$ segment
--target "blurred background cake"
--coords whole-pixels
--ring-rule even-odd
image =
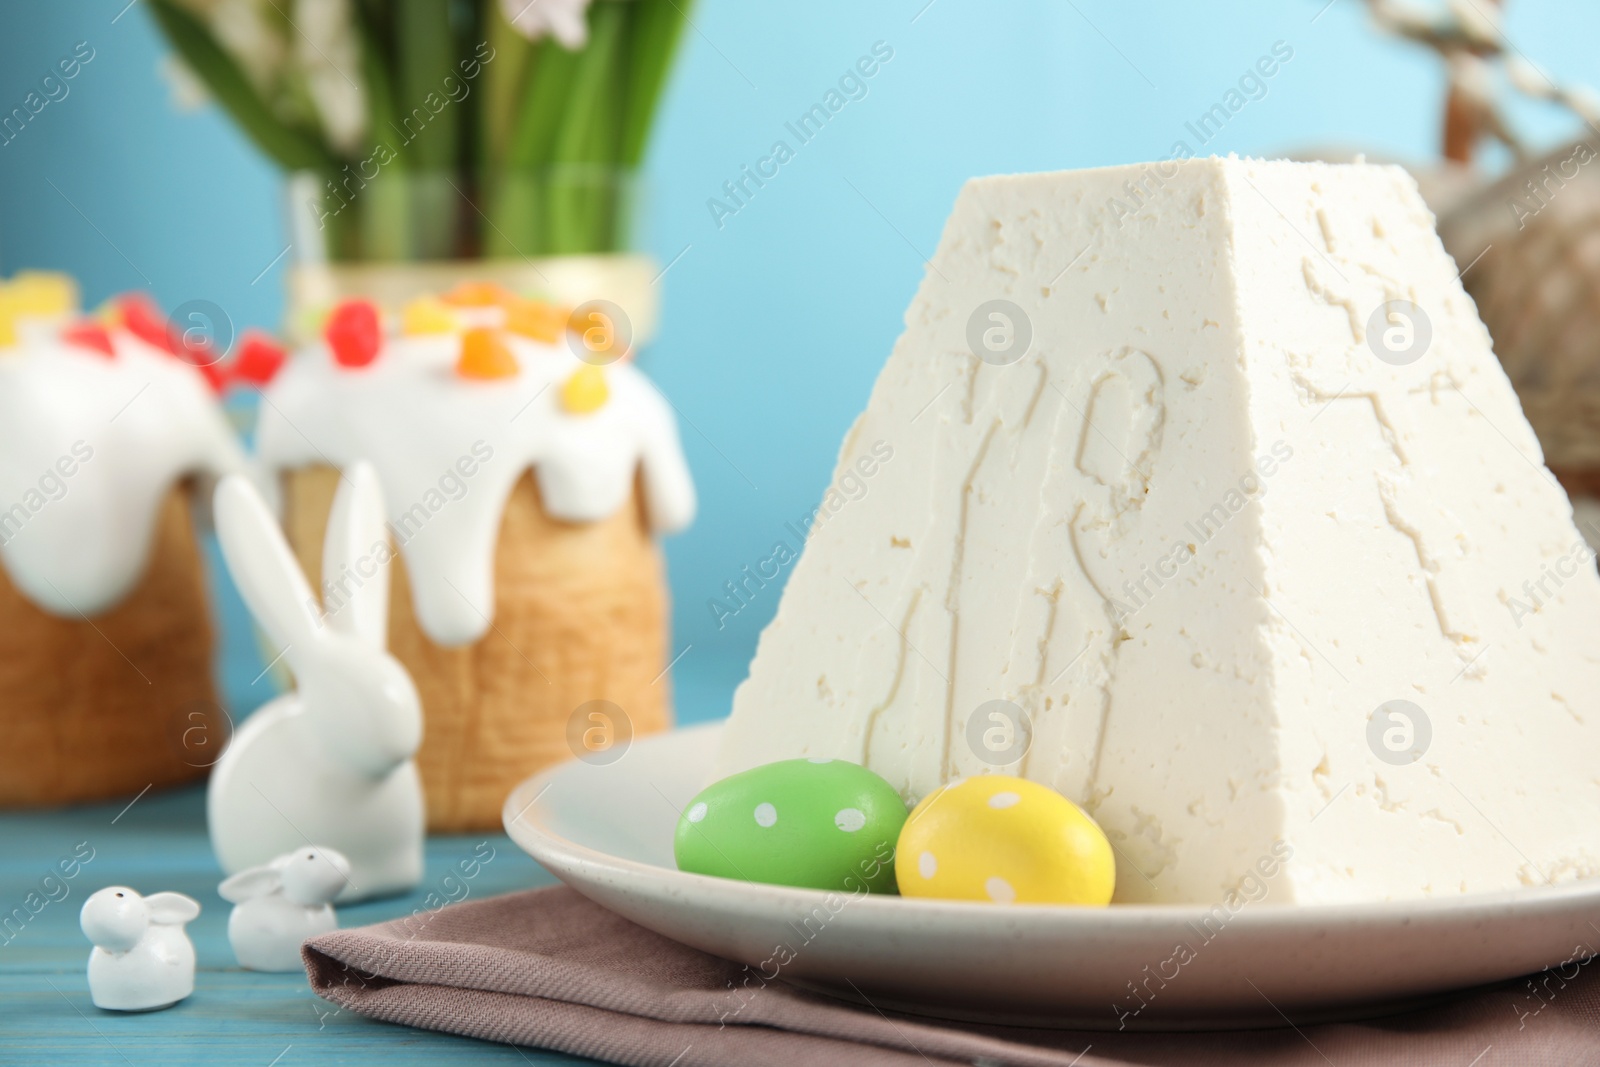
[[[6,709],[7,743],[0,747],[0,805],[39,805],[107,798],[202,776],[226,740],[227,727],[212,684],[210,613],[193,513],[215,475],[244,470],[245,461],[211,386],[218,373],[205,351],[184,349],[148,298],[123,297],[94,320],[78,316],[75,285],[62,275],[20,274],[0,288],[0,687]]]
[[[309,575],[319,575],[327,611],[335,611],[362,574],[323,574],[320,543],[340,470],[361,459],[373,463],[382,482],[392,542],[405,565],[396,571],[389,647],[411,672],[422,697],[426,725],[419,758],[433,830],[494,827],[509,789],[539,767],[669,725],[668,597],[656,535],[684,528],[696,504],[671,407],[630,361],[619,337],[573,332],[565,310],[483,283],[407,304],[396,330],[387,330],[374,303],[349,300],[330,309],[321,341],[302,349],[263,395],[256,442],[263,465],[281,476],[286,530]],[[389,546],[374,545],[375,561]]]

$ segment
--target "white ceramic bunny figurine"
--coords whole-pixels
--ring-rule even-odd
[[[380,488],[372,466],[360,462],[345,472],[331,510],[323,553],[323,575],[340,579],[342,604],[324,614],[266,503],[251,484],[239,475],[223,479],[215,493],[215,520],[224,559],[248,607],[265,633],[282,651],[299,688],[254,711],[242,724],[212,771],[208,792],[208,820],[213,848],[226,875],[271,863],[276,857],[313,842],[338,851],[349,861],[348,882],[339,899],[354,900],[405,891],[422,878],[424,817],[422,788],[413,757],[421,740],[422,720],[418,694],[406,670],[386,651],[390,551]]]
[[[95,946],[88,961],[88,980],[93,1003],[101,1009],[122,1011],[145,1011],[169,1007],[193,993],[196,955],[183,925],[199,916],[200,905],[189,896],[165,891],[145,897],[127,886],[112,886],[97,891],[86,900],[80,914],[81,929]]]
[[[249,869],[225,879],[217,889],[223,899],[234,904],[228,923],[228,937],[240,965],[246,969],[271,972],[289,972],[301,970],[300,946],[306,940],[338,928],[332,903],[348,883],[349,864],[345,857],[333,849],[309,845],[275,858],[270,864]]]

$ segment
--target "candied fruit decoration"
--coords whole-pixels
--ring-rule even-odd
[[[609,389],[603,367],[585,364],[572,374],[563,385],[560,394],[563,407],[570,413],[580,415],[593,413],[605,405],[609,398]]]
[[[5,285],[0,282],[0,346],[10,346],[15,344],[17,340],[15,319],[17,314],[11,295]]]
[[[566,310],[543,301],[527,299],[516,299],[506,306],[506,328],[516,334],[548,344],[554,344],[559,340],[564,329],[569,314]]]
[[[115,352],[110,334],[104,325],[91,319],[70,324],[63,329],[60,336],[63,341],[74,346],[92,350],[112,358]]]
[[[284,349],[265,333],[255,330],[249,330],[241,338],[239,350],[231,369],[231,378],[256,386],[264,386],[270,383],[285,363],[287,355]]]
[[[382,331],[377,307],[371,301],[356,299],[342,302],[334,307],[324,328],[324,336],[335,359],[340,365],[353,368],[366,366],[376,358],[382,343]]]
[[[468,379],[489,380],[514,376],[519,373],[520,368],[515,356],[495,330],[486,328],[474,328],[466,331],[462,337],[461,349],[456,368],[458,374]]]
[[[228,375],[219,363],[211,363],[191,363],[195,370],[199,372],[213,391],[218,394],[222,393],[228,384]]]
[[[17,272],[7,285],[16,314],[24,316],[60,316],[75,313],[79,308],[79,292],[75,281],[65,273],[30,270]]]
[[[460,307],[477,308],[489,308],[502,306],[516,299],[506,288],[496,283],[479,281],[465,281],[456,286],[442,297],[444,303]]]
[[[216,349],[206,327],[197,325],[187,329],[180,329],[178,324],[168,319],[168,333],[171,353],[183,362],[202,371],[209,380],[214,380],[207,368],[214,368],[221,360],[221,355]]]
[[[402,332],[409,336],[453,333],[460,325],[456,315],[442,300],[432,297],[421,297],[407,304],[402,313]]]
[[[166,316],[152,298],[146,293],[127,293],[116,300],[117,317],[121,326],[148,344],[169,353],[177,354],[177,348],[170,334]]]

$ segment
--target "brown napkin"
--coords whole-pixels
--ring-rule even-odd
[[[777,981],[739,998],[745,968],[678,944],[606,911],[564,886],[469,902],[395,921],[320,936],[302,949],[313,990],[324,999],[371,1018],[495,1041],[535,1046],[637,1067],[747,1067],[751,1064],[830,1067],[843,1063],[902,1067],[1160,1064],[1440,1065],[1478,1067],[1600,1062],[1600,980],[1585,963],[1469,993],[1442,1006],[1368,1022],[1220,1033],[1156,1033],[1061,1031],[945,1023],[876,1011],[805,993]]]

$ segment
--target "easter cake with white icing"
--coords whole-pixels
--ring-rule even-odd
[[[82,802],[202,776],[227,738],[211,679],[212,634],[190,498],[200,480],[245,469],[245,460],[212,387],[223,379],[206,354],[182,349],[149,298],[123,297],[95,320],[78,317],[75,286],[60,275],[20,275],[0,288],[0,620],[0,692],[5,693],[8,740],[0,749],[0,805]]]
[[[321,574],[320,539],[339,470],[365,459],[376,469],[389,513],[389,536],[400,558],[391,605],[390,648],[411,673],[422,696],[426,727],[419,757],[432,829],[497,827],[504,797],[515,784],[543,765],[614,745],[628,735],[664,728],[670,721],[666,586],[656,537],[688,525],[696,499],[671,406],[623,352],[587,348],[570,337],[564,311],[482,284],[408,305],[393,331],[373,304],[353,300],[331,309],[322,341],[301,350],[263,396],[256,448],[266,467],[282,475],[285,527],[309,575],[319,575],[327,610],[334,611],[360,574]]]

